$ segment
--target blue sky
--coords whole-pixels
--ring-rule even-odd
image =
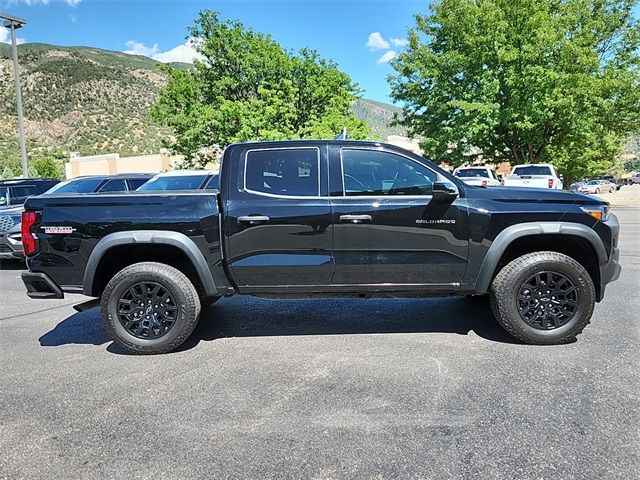
[[[428,9],[428,0],[357,0],[351,1],[329,0],[263,0],[161,1],[141,0],[127,1],[105,0],[0,0],[0,10],[25,18],[29,24],[18,33],[23,41],[67,45],[84,45],[120,51],[131,51],[147,55],[163,61],[184,60],[192,57],[193,51],[185,41],[186,29],[200,10],[208,8],[220,11],[223,18],[238,19],[255,30],[270,34],[287,49],[297,49],[307,46],[317,49],[323,56],[334,60],[363,88],[365,97],[389,102],[389,88],[385,78],[393,71],[386,61],[402,50],[408,29],[413,23],[413,14]],[[7,41],[7,32],[0,28],[0,41]]]

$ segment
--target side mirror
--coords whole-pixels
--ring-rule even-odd
[[[451,203],[457,198],[459,194],[458,190],[455,185],[449,182],[441,181],[437,181],[432,184],[433,200],[440,203]]]

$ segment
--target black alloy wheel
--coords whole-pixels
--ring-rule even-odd
[[[175,325],[178,308],[174,299],[169,290],[158,282],[140,282],[131,286],[123,292],[118,301],[118,319],[125,330],[134,337],[142,339],[157,339],[167,334]]]
[[[519,315],[527,324],[536,329],[543,330],[551,330],[561,327],[570,321],[576,313],[579,303],[578,290],[571,280],[564,274],[552,271],[541,271],[528,278],[521,286],[517,295],[518,311]]]

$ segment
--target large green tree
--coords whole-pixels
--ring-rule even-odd
[[[610,168],[628,136],[640,126],[639,24],[633,13],[638,0],[441,0],[432,5],[430,13],[416,15],[416,25],[409,33],[409,46],[393,63],[396,73],[390,79],[393,98],[405,106],[400,121],[415,135],[421,135],[424,150],[435,159],[458,165],[468,159],[469,152],[480,152],[486,160],[494,162],[508,161],[514,164],[551,161],[561,170],[567,180],[604,172]]]
[[[173,129],[175,137],[169,146],[176,152],[185,156],[187,166],[204,165],[211,158],[201,153],[212,146],[223,147],[231,143],[243,141],[334,137],[343,127],[347,127],[352,138],[366,138],[369,130],[364,122],[356,118],[349,108],[359,94],[359,90],[347,74],[340,71],[334,62],[323,59],[313,50],[305,49],[295,54],[284,49],[268,35],[255,32],[238,22],[221,20],[217,12],[203,10],[189,31],[189,37],[200,55],[191,69],[179,69],[164,67],[169,79],[150,115],[157,121]]]

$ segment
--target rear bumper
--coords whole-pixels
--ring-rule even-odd
[[[47,275],[43,273],[26,271],[22,273],[21,278],[27,290],[27,294],[30,298],[39,299],[60,299],[64,298],[64,294],[61,288]]]

